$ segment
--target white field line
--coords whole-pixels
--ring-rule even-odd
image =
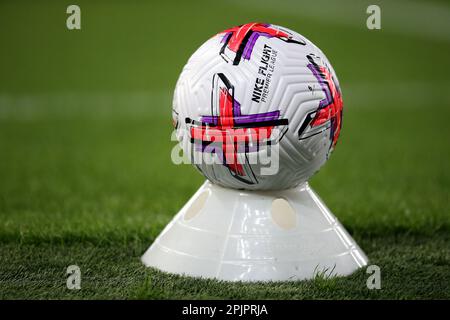
[[[343,98],[345,107],[355,108],[394,108],[399,109],[403,108],[407,109],[418,108],[446,108],[450,109],[450,82],[385,82],[381,83],[354,83],[342,85]]]
[[[367,30],[366,21],[368,15],[365,11],[370,4],[376,4],[380,6],[381,12],[381,31],[405,36],[418,37],[423,40],[428,39],[446,42],[450,42],[450,4],[439,3],[430,1],[396,0],[379,0],[375,1],[367,0],[341,0],[337,1],[321,0],[308,1],[294,0],[266,1],[268,0],[250,0],[246,1],[234,0],[230,0],[236,5],[250,9],[254,9],[255,13],[264,12],[268,14],[275,13],[291,17],[296,17],[300,22],[302,17],[310,18],[332,24],[344,25],[372,32],[380,32]]]
[[[0,120],[14,119],[25,120],[44,118],[48,116],[67,118],[80,115],[92,118],[103,118],[123,116],[132,117],[154,117],[171,119],[172,97],[172,92],[168,91],[159,92],[89,93],[44,93],[24,95],[0,93]],[[429,107],[450,108],[450,82],[431,83],[413,82],[396,82],[384,83],[350,83],[342,85],[342,89],[345,108],[376,108],[380,109],[387,108],[424,108]]]
[[[137,117],[148,115],[163,116],[171,117],[172,93],[167,91],[161,91],[159,92],[135,92],[109,93],[105,92],[93,93],[79,93],[75,92],[53,93],[44,93],[20,95],[16,94],[0,93],[0,119],[14,118],[21,119],[31,119],[48,116],[69,117],[76,115],[86,115],[92,118],[106,118],[109,116],[117,117],[119,115]]]

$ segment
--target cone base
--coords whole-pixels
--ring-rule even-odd
[[[206,181],[166,227],[142,257],[143,264],[171,273],[229,281],[290,281],[310,279],[319,274],[330,276],[345,276],[366,265],[368,258],[307,183],[294,189],[278,191],[244,191],[223,188]]]

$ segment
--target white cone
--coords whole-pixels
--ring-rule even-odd
[[[307,183],[298,188],[280,191],[266,191],[262,192],[227,189],[205,182],[162,232],[142,257],[144,264],[167,272],[199,277],[231,281],[277,281],[311,279],[318,273],[329,275],[348,275],[367,264],[367,257]]]

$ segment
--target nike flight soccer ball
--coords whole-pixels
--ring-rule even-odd
[[[211,182],[230,188],[253,190],[272,190],[292,188],[307,181],[326,161],[335,147],[341,130],[343,104],[340,87],[334,70],[322,51],[302,35],[283,27],[261,23],[249,23],[220,32],[204,43],[189,59],[178,80],[174,94],[172,115],[177,137],[187,158]]]

